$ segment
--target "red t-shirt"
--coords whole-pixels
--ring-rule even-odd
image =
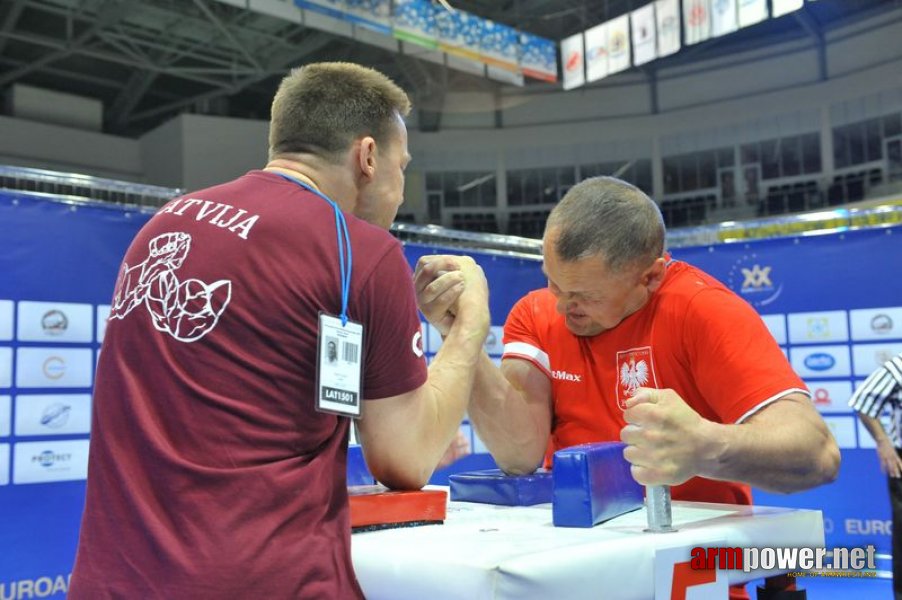
[[[323,199],[274,174],[256,170],[236,180],[171,201],[144,226],[128,249],[120,273],[97,372],[86,504],[69,598],[359,598],[363,596],[352,571],[346,469],[349,420],[315,410],[318,312],[340,313],[340,281],[334,211]],[[354,254],[348,316],[364,325],[363,398],[376,399],[406,393],[424,384],[428,373],[416,343],[420,329],[410,269],[399,244],[388,232],[345,214]]]
[[[559,449],[588,442],[617,441],[624,425],[622,403],[636,387],[672,388],[704,418],[720,423],[737,423],[769,403],[794,391],[808,392],[756,312],[748,304],[707,274],[683,262],[670,262],[663,283],[646,305],[613,329],[591,337],[579,337],[571,333],[555,309],[555,297],[546,289],[531,292],[516,304],[509,316],[504,329],[504,358],[529,359],[551,378],[554,416],[549,455]],[[695,478],[671,490],[675,499],[742,504],[751,504],[750,489],[746,485]]]

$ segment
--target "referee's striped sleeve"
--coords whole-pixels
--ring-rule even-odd
[[[878,418],[886,404],[897,390],[902,390],[902,353],[888,361],[881,367],[872,373],[854,393],[849,402],[850,407],[861,413],[874,418]]]

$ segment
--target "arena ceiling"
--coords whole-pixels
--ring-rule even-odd
[[[104,103],[104,131],[117,135],[136,136],[183,112],[265,119],[277,83],[290,67],[319,60],[347,60],[369,65],[389,74],[410,92],[420,112],[417,121],[421,129],[440,130],[442,112],[454,108],[443,101],[448,90],[515,94],[554,93],[561,85],[530,80],[520,89],[395,52],[213,0],[0,0],[0,93],[16,82],[97,99]],[[823,46],[824,32],[840,24],[898,8],[902,0],[820,0],[789,16],[771,20],[739,32],[685,49],[676,55],[642,66],[642,73],[652,78],[655,69],[732,53],[762,45],[801,38]],[[448,0],[452,6],[556,41],[644,4],[649,0]],[[591,85],[605,86],[605,80]]]

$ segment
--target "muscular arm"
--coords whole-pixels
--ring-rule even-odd
[[[501,469],[510,474],[525,474],[533,472],[541,463],[546,450],[551,429],[552,415],[551,383],[547,375],[528,361],[512,358],[503,360],[500,369],[483,353],[480,359],[469,409],[470,420],[480,438],[484,442]]]
[[[461,269],[460,278],[448,290],[455,294],[457,316],[450,328],[444,344],[430,366],[427,383],[409,393],[364,403],[363,412],[358,428],[367,465],[378,481],[393,489],[419,489],[427,482],[442,455],[454,437],[465,412],[473,384],[477,364],[489,326],[486,282],[480,268],[472,262]]]
[[[881,470],[890,477],[895,478],[902,477],[902,462],[895,448],[886,433],[880,420],[859,412],[858,416],[863,424],[877,444],[877,452],[880,463]]]
[[[792,393],[766,406],[740,424],[719,424],[702,418],[671,390],[641,389],[627,404],[625,415],[628,425],[621,433],[621,439],[629,445],[623,455],[631,462],[636,480],[646,485],[679,484],[696,475],[717,480],[739,481],[769,491],[787,493],[804,490],[834,480],[837,474],[840,460],[838,447],[822,418],[803,394]]]
[[[540,465],[546,449],[551,428],[552,414],[551,384],[547,375],[531,363],[520,359],[504,359],[500,369],[481,351],[476,367],[472,393],[468,411],[471,423],[501,469],[510,474],[531,473]],[[455,293],[453,288],[460,257],[438,255],[422,257],[418,263],[415,275],[415,284],[418,306],[429,321],[444,336],[450,327],[459,318],[453,304]]]

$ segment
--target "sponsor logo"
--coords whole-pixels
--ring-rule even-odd
[[[608,51],[605,45],[596,45],[589,48],[587,52],[587,60],[590,62],[595,62],[607,56]]]
[[[71,406],[60,403],[54,403],[47,406],[42,413],[40,420],[41,425],[54,429],[58,429],[64,427],[68,422],[71,411]]]
[[[804,359],[804,365],[809,369],[815,371],[823,371],[828,370],[836,364],[835,358],[829,354],[823,353],[815,353],[808,356]]]
[[[882,365],[891,360],[895,355],[892,351],[884,349],[876,351],[874,355],[876,365]]]
[[[688,20],[688,24],[692,27],[697,27],[703,24],[707,21],[707,12],[700,2],[695,2],[690,9]]]
[[[871,329],[874,333],[884,335],[891,332],[894,324],[892,319],[889,315],[883,314],[877,314],[871,319],[870,324]]]
[[[60,356],[50,356],[43,363],[42,370],[46,378],[53,380],[57,380],[64,376],[66,371],[66,363]]]
[[[662,36],[669,36],[676,33],[677,27],[677,20],[675,16],[671,15],[668,15],[662,19],[660,23],[660,29]]]
[[[737,260],[732,267],[728,275],[728,285],[733,291],[738,293],[756,307],[766,306],[774,301],[781,295],[783,288],[782,284],[777,285],[773,280],[772,266],[761,263],[755,253],[751,253]]]
[[[72,453],[57,453],[47,450],[31,457],[31,462],[39,464],[42,467],[46,469],[51,469],[71,461],[72,457]]]
[[[618,375],[617,396],[618,405],[624,410],[626,400],[635,394],[636,390],[641,387],[658,387],[654,370],[652,351],[651,347],[643,347],[617,352],[616,365]]]
[[[823,388],[816,388],[813,393],[813,401],[815,405],[828,405],[832,404],[832,400],[827,389]]]
[[[582,375],[570,373],[562,370],[554,370],[552,373],[553,380],[554,379],[575,382],[582,382]]]
[[[0,582],[0,600],[21,600],[54,596],[58,594],[67,595],[70,583],[71,574],[59,574],[21,580],[5,582]]]
[[[65,313],[56,309],[47,311],[42,317],[41,322],[42,329],[45,333],[56,336],[65,333],[68,327],[68,319]]]
[[[568,57],[565,64],[565,71],[571,72],[576,70],[581,67],[582,63],[582,56],[581,52],[577,51],[572,51]]]
[[[824,317],[809,317],[807,320],[807,337],[810,339],[824,339],[830,337],[830,323],[828,318]]]
[[[622,54],[625,50],[627,46],[626,37],[623,32],[618,30],[613,35],[609,42],[611,55],[616,56]]]
[[[486,339],[484,343],[484,347],[489,348],[493,348],[497,343],[497,336],[494,331],[490,330],[487,335]]]

